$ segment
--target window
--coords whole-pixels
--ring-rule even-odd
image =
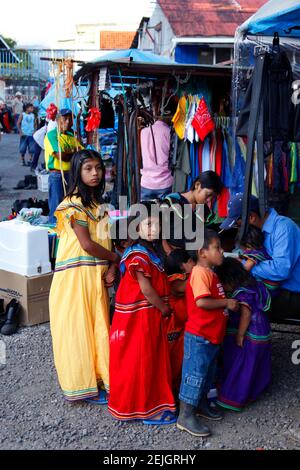
[[[200,48],[199,53],[199,64],[208,65],[213,64],[213,49],[207,48]]]
[[[227,61],[230,61],[231,57],[231,48],[217,48],[215,49],[216,59],[216,64]]]

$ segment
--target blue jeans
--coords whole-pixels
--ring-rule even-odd
[[[56,218],[54,215],[54,213],[59,204],[61,203],[65,196],[64,193],[61,173],[56,171],[52,172],[50,171],[48,183],[49,188],[49,224],[56,224]],[[64,175],[68,184],[68,173],[65,172]]]
[[[193,335],[189,333],[185,332],[184,339],[184,355],[182,373],[182,379],[179,397],[180,400],[197,408],[203,396],[204,398],[212,386],[216,373],[216,359],[220,349],[220,346],[212,343],[200,336]]]
[[[31,169],[36,169],[38,164],[38,162],[42,149],[37,143],[38,142],[35,142],[35,146],[33,158],[31,165]]]
[[[148,189],[143,187],[141,187],[141,201],[151,200],[154,199],[158,199],[162,197],[167,194],[170,194],[172,191],[172,187],[171,187],[164,189],[160,189],[156,190],[152,189]]]
[[[22,135],[20,138],[20,143],[19,148],[20,154],[24,157],[25,157],[27,149],[28,149],[30,155],[33,157],[35,150],[35,142],[32,136]]]

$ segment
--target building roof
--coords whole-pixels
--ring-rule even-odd
[[[189,37],[200,36],[204,37],[219,36],[234,36],[236,28],[249,18],[253,14],[267,1],[265,0],[170,0],[158,0],[158,3],[177,37]]]
[[[142,80],[147,80],[164,77],[165,78],[176,75],[186,78],[187,74],[203,76],[212,76],[231,77],[232,70],[226,67],[209,65],[207,66],[195,64],[183,64],[177,63],[170,59],[147,51],[141,51],[137,49],[128,49],[130,50],[117,51],[104,55],[88,63],[85,63],[76,73],[74,77],[75,83],[84,76],[84,78],[96,71],[99,73],[99,68],[104,67],[109,68],[111,74],[114,78],[115,83],[119,81],[118,76],[120,72],[126,82],[136,83],[137,79]]]
[[[136,34],[136,31],[100,31],[100,50],[113,50],[128,49],[131,45]]]

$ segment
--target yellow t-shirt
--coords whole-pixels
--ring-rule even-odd
[[[45,150],[45,161],[47,170],[58,170],[69,171],[72,163],[63,161],[60,162],[59,158],[54,157],[54,153],[59,153],[59,144],[62,152],[67,152],[65,151],[71,150],[75,152],[84,148],[74,136],[72,132],[60,133],[59,142],[58,146],[58,132],[56,128],[46,134],[44,142]]]

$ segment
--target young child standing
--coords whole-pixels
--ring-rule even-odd
[[[184,346],[184,355],[180,393],[180,412],[177,423],[178,428],[195,436],[205,437],[210,435],[210,429],[201,423],[200,416],[213,420],[222,419],[222,415],[215,409],[210,406],[207,399],[207,394],[210,389],[214,379],[216,366],[216,360],[225,332],[228,314],[224,312],[226,308],[237,312],[239,305],[237,301],[232,299],[226,299],[222,285],[212,268],[222,265],[223,259],[223,251],[217,234],[211,230],[205,229],[204,234],[204,243],[202,248],[198,250],[197,258],[197,264],[193,269],[186,288],[186,295],[188,319],[185,325]]]
[[[217,268],[217,273],[226,291],[230,294],[232,298],[238,300],[240,304],[240,312],[234,312],[230,311],[228,325],[223,347],[223,375],[221,381],[221,386],[218,396],[218,405],[240,412],[249,402],[255,401],[271,382],[271,334],[269,320],[266,312],[270,309],[270,295],[263,283],[257,281],[246,271],[238,260],[231,258],[226,258],[222,266]]]
[[[122,276],[116,296],[115,312],[112,324],[110,338],[110,382],[109,411],[116,418],[122,420],[140,419],[146,424],[170,424],[176,422],[175,412],[176,408],[172,391],[172,386],[170,362],[166,328],[163,318],[171,315],[172,311],[168,304],[169,294],[169,287],[167,278],[160,260],[155,252],[153,243],[159,236],[159,219],[150,214],[153,204],[144,202],[138,229],[139,240],[124,251],[120,266]]]
[[[111,243],[108,233],[108,217],[106,213],[101,213],[102,196],[105,184],[105,168],[99,154],[91,150],[81,150],[72,158],[70,191],[57,209],[56,214],[60,239],[56,262],[55,272],[50,293],[50,322],[53,345],[54,359],[60,385],[67,400],[80,400],[94,398],[93,403],[105,403],[105,390],[109,390],[109,302],[104,277],[109,285],[113,281],[115,265],[120,257],[111,251]]]
[[[186,286],[190,273],[195,265],[194,261],[186,251],[182,249],[177,249],[172,251],[166,259],[165,263],[165,267],[171,291],[169,304],[175,313],[165,320],[167,327],[167,332],[169,345],[172,374],[172,380],[174,395],[176,398],[178,396],[181,380],[184,344],[184,329],[187,318],[187,309],[185,295]]]
[[[17,126],[19,131],[20,137],[20,144],[19,149],[21,157],[21,164],[26,167],[25,156],[28,149],[30,156],[30,160],[27,166],[30,166],[33,159],[34,154],[35,150],[35,142],[33,138],[34,133],[36,128],[36,122],[34,112],[34,108],[32,104],[29,103],[25,105],[25,110],[19,117],[17,122]]]

